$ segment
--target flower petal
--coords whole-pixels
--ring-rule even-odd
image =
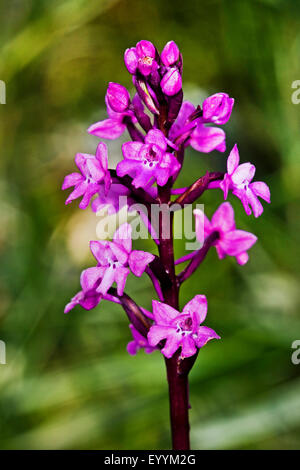
[[[257,237],[252,233],[240,230],[235,230],[226,233],[223,237],[220,243],[222,247],[227,254],[231,256],[236,256],[250,249],[257,240]]]
[[[112,267],[107,267],[104,272],[102,279],[99,286],[97,287],[96,292],[102,294],[102,295],[106,294],[109,289],[112,285],[115,280],[115,277],[117,269],[114,270]],[[120,296],[119,292],[118,293]]]
[[[197,337],[195,338],[195,342],[198,348],[200,348],[204,346],[209,340],[214,339],[220,339],[220,336],[212,329],[208,327],[204,326],[200,326],[197,333]]]
[[[162,79],[160,83],[163,93],[167,95],[168,96],[172,96],[179,92],[181,90],[182,86],[182,79],[180,73],[177,68],[173,67],[175,68],[170,68],[165,74]]]
[[[124,267],[118,267],[115,271],[115,280],[117,284],[117,291],[118,295],[123,295],[124,290],[128,274],[130,273],[129,269]]]
[[[236,168],[231,177],[232,181],[235,185],[239,185],[243,184],[248,183],[252,180],[255,174],[256,169],[254,165],[248,162],[240,165]]]
[[[130,268],[133,273],[134,274],[139,277],[142,275],[145,270],[147,266],[155,257],[153,254],[147,252],[135,250],[130,253],[130,254],[128,262]]]
[[[213,215],[211,220],[211,224],[213,228],[218,229],[224,232],[230,231],[235,229],[234,211],[230,203],[229,202],[225,202],[220,205]]]
[[[92,267],[82,271],[80,278],[80,283],[83,291],[85,292],[96,288],[99,281],[101,279],[105,272],[105,268],[101,267]]]
[[[145,138],[145,142],[148,144],[154,144],[158,146],[161,150],[165,151],[167,147],[167,142],[165,138],[163,133],[160,130],[156,129],[151,129],[147,134]]]
[[[100,163],[101,166],[104,171],[107,171],[108,169],[108,152],[106,143],[100,142],[99,143],[96,150],[96,158]]]
[[[204,153],[208,153],[214,150],[217,150],[223,153],[226,149],[225,138],[225,133],[222,129],[214,127],[206,127],[199,124],[195,130],[192,134],[190,141],[190,145],[196,150]]]
[[[188,335],[182,338],[181,345],[182,348],[181,353],[181,357],[190,357],[194,355],[197,351],[197,349],[194,341],[190,335]]]
[[[258,181],[250,184],[249,186],[256,196],[258,196],[264,200],[268,203],[270,203],[270,190],[267,184],[263,182],[259,181]]]
[[[180,346],[181,340],[181,338],[175,333],[174,335],[170,336],[167,337],[166,343],[164,347],[161,351],[164,356],[170,359]]]
[[[196,313],[196,318],[197,326],[199,326],[205,320],[207,313],[207,299],[205,295],[196,295],[193,299],[188,302],[183,309],[182,313],[187,314],[191,316]]]
[[[130,224],[126,223],[124,223],[118,228],[114,234],[113,239],[114,242],[117,243],[123,247],[125,251],[129,254],[131,252],[132,246],[132,242],[131,238],[132,228]]]
[[[110,118],[95,123],[91,125],[88,129],[88,133],[96,136],[99,138],[101,138],[113,140],[118,138],[125,132],[126,128],[125,124],[123,124],[120,120],[116,119],[110,119]]]
[[[230,176],[233,173],[238,166],[239,164],[239,153],[238,149],[237,144],[235,144],[230,153],[227,160],[227,172]]]
[[[195,222],[196,236],[198,241],[202,244],[203,244],[205,239],[212,231],[211,223],[207,217],[202,210],[198,209],[194,209],[193,213],[195,217]]]
[[[65,176],[62,186],[62,190],[64,190],[77,185],[83,180],[84,180],[83,176],[79,173],[77,172],[75,172]]]
[[[139,153],[144,144],[140,142],[132,141],[134,142],[127,142],[122,145],[122,152],[125,158],[125,159],[136,160],[141,160],[141,155],[140,157]]]
[[[147,335],[148,341],[150,346],[154,347],[155,346],[162,340],[167,338],[170,334],[171,333],[172,335],[173,329],[175,332],[175,329],[165,326],[152,325],[149,330],[148,334]]]
[[[166,326],[172,323],[174,319],[180,315],[181,314],[177,310],[170,306],[164,303],[154,300],[152,302],[154,318],[157,324]]]
[[[86,180],[84,180],[80,183],[78,184],[68,197],[65,202],[65,204],[68,204],[74,200],[80,197],[84,194],[87,189],[88,184]]]

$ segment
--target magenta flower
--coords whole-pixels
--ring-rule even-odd
[[[111,82],[108,87],[105,99],[107,110],[108,118],[93,124],[86,130],[91,134],[100,138],[112,140],[119,138],[126,130],[126,119],[132,122],[136,123],[137,121],[132,110],[129,109],[130,101],[129,93],[126,88],[119,84]]]
[[[163,75],[162,79],[160,83],[161,88],[164,94],[168,96],[172,96],[176,94],[181,90],[182,86],[182,82],[181,71],[180,66],[176,65],[179,61],[180,56],[180,52],[178,47],[174,41],[169,41],[165,46],[161,54],[161,60],[165,67],[160,68]]]
[[[194,213],[196,221],[196,235],[199,242],[202,243],[211,233],[216,232],[218,233],[218,237],[214,244],[216,248],[219,259],[224,259],[227,255],[234,256],[240,265],[244,265],[249,259],[247,252],[257,240],[257,237],[251,233],[240,230],[236,230],[234,216],[234,212],[231,204],[227,202],[228,203],[222,203],[213,215],[211,221],[210,221],[200,209],[195,209]]]
[[[234,103],[234,99],[229,97],[229,95],[225,93],[217,93],[204,100],[202,107],[203,109],[203,118],[204,122],[210,123],[214,123],[220,125],[225,124],[230,118],[232,110]]]
[[[180,165],[174,155],[167,152],[167,141],[162,132],[158,129],[154,129],[149,131],[145,138],[145,144],[136,141],[123,144],[122,148],[124,159],[118,164],[116,169],[118,176],[122,177],[126,174],[130,175],[133,179],[133,184],[136,188],[141,187],[146,187],[151,185],[156,181],[159,186],[164,186],[170,177],[180,170]]]
[[[109,105],[112,110],[118,113],[122,113],[126,111],[128,109],[130,102],[130,96],[128,90],[123,86],[117,83],[111,82],[110,81],[107,91],[107,100]]]
[[[136,330],[132,324],[130,324],[129,327],[131,329],[132,337],[133,335],[133,340],[127,344],[127,350],[130,355],[136,355],[139,349],[145,348],[144,349],[147,354],[148,354],[152,353],[156,348],[149,345],[147,339],[143,336]]]
[[[134,274],[139,277],[143,274],[148,264],[154,259],[154,255],[143,251],[132,250],[132,246],[131,233],[132,229],[130,225],[126,223],[119,227],[115,233],[112,241],[91,241],[90,246],[92,253],[99,264],[95,267],[89,268],[83,271],[81,275],[81,285],[84,292],[94,290],[102,295],[106,294],[109,288],[116,282],[118,295],[123,295],[127,277],[130,271]]]
[[[64,310],[66,314],[76,306],[79,305],[85,309],[90,310],[96,307],[102,299],[103,297],[102,295],[93,290],[86,292],[82,290],[76,294],[66,306]]]
[[[150,329],[148,333],[148,339],[149,345],[153,347],[158,345],[163,340],[167,340],[161,352],[164,356],[168,358],[172,357],[175,352],[181,347],[181,358],[193,356],[197,352],[197,348],[202,348],[210,339],[221,339],[214,330],[205,326],[200,326],[206,318],[207,310],[207,298],[203,295],[196,295],[192,300],[187,303],[181,313],[170,306],[166,304],[153,300],[153,312],[155,323]]]
[[[182,78],[180,73],[177,67],[172,67],[168,69],[168,70],[164,75],[160,83],[161,88],[164,94],[168,96],[172,96],[179,92],[181,90],[182,86]]]
[[[203,124],[203,119],[201,118],[191,119],[195,115],[196,109],[192,103],[185,101],[182,105],[177,118],[170,130],[169,137],[177,143],[185,142],[185,146],[191,145],[196,150],[200,152],[207,153],[216,150],[223,152],[226,150],[225,137],[225,132],[221,129],[217,127],[208,127]]]
[[[263,207],[258,198],[259,197],[266,201],[268,203],[270,203],[270,190],[266,183],[260,181],[251,183],[251,182],[254,177],[256,169],[254,165],[248,162],[239,165],[239,154],[237,145],[235,145],[229,155],[227,162],[227,172],[224,177],[224,180],[218,185],[224,191],[224,199],[227,199],[229,189],[230,191],[240,199],[247,215],[251,215],[252,211],[255,217],[260,216],[263,212]]]
[[[142,75],[146,77],[153,71],[157,69],[158,65],[155,59],[156,55],[156,50],[154,46],[151,42],[146,40],[142,40],[136,44],[136,47],[133,47],[126,50],[124,55],[124,59],[126,67],[130,74],[135,74],[138,70]]]
[[[167,66],[171,66],[175,64],[179,59],[180,53],[179,49],[177,45],[174,41],[169,41],[165,46],[161,54],[161,59],[164,65]]]
[[[118,183],[112,183],[106,195],[104,185],[101,185],[96,198],[92,202],[91,207],[93,212],[97,213],[106,208],[109,215],[115,214],[121,210],[126,205],[125,202],[129,206],[135,202],[129,197],[131,193],[129,189],[122,185]]]
[[[108,168],[107,146],[102,141],[97,145],[96,155],[78,153],[75,158],[75,162],[81,173],[75,172],[70,174],[65,177],[62,188],[64,190],[74,186],[74,189],[67,199],[65,203],[68,204],[77,198],[82,197],[82,199],[79,205],[80,209],[85,209],[89,204],[92,197],[94,195],[98,192],[102,183],[106,194],[109,189],[111,182],[110,174]]]

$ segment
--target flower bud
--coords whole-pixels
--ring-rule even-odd
[[[180,74],[177,68],[174,67],[169,69],[163,77],[160,84],[163,92],[165,94],[168,96],[172,96],[179,92],[182,87],[182,79]]]
[[[173,41],[169,41],[165,46],[161,54],[161,57],[162,61],[165,66],[170,66],[174,64],[178,61],[179,57],[179,49],[175,42]]]
[[[120,113],[124,112],[128,107],[130,102],[130,96],[128,90],[123,86],[117,83],[111,82],[110,81],[107,91],[107,100],[109,105],[112,109],[114,111]]]
[[[133,48],[126,49],[125,53],[124,54],[124,59],[125,65],[129,73],[134,74],[136,71],[138,64],[138,58],[136,52],[136,48],[133,47]]]
[[[206,99],[203,103],[203,119],[207,122],[212,122],[216,124],[220,124],[221,125],[226,123],[230,118],[234,102],[234,99],[229,97],[229,95],[225,93],[216,93]]]

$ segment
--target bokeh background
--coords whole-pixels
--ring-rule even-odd
[[[125,349],[130,335],[125,315],[119,306],[103,303],[90,313],[76,307],[67,317],[63,313],[64,304],[78,291],[80,270],[94,263],[88,251],[88,241],[96,237],[97,218],[89,210],[81,211],[76,202],[66,208],[60,187],[65,174],[75,171],[73,159],[76,152],[94,152],[98,139],[85,133],[87,126],[105,117],[104,96],[108,81],[117,81],[131,88],[131,80],[123,64],[123,51],[143,38],[153,41],[160,50],[170,38],[177,42],[184,56],[184,86],[187,96],[197,104],[207,95],[220,91],[228,92],[236,101],[232,118],[226,125],[228,151],[238,141],[242,161],[252,161],[257,167],[256,179],[267,181],[271,189],[272,203],[258,220],[246,216],[239,201],[232,196],[238,227],[255,233],[259,239],[246,266],[239,267],[233,258],[218,262],[215,251],[211,251],[202,268],[181,291],[181,305],[198,292],[207,295],[209,303],[208,325],[222,335],[222,341],[212,342],[202,350],[190,377],[192,441],[193,449],[300,449],[300,367],[291,363],[292,341],[300,339],[299,292],[300,217],[299,204],[300,171],[299,106],[291,102],[292,82],[300,78],[300,3],[295,0],[191,0],[187,2],[150,0],[11,0],[0,2],[0,78],[7,83],[7,103],[0,106],[1,227],[0,234],[0,337],[7,345],[7,364],[0,367],[0,449],[163,449],[169,446],[168,400],[164,364],[160,354],[128,356]],[[182,184],[188,184],[208,169],[225,169],[226,154],[201,155],[188,149]],[[135,300],[150,310],[152,291],[148,278],[137,281],[132,275],[126,289]],[[222,199],[222,192],[212,191],[201,198],[210,216]],[[109,144],[111,163],[121,158],[119,141]],[[176,241],[177,256],[184,254],[184,241]],[[153,249],[150,241],[138,246]]]

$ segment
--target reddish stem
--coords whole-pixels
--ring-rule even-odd
[[[190,450],[189,435],[189,424],[188,411],[189,407],[188,396],[188,373],[189,369],[184,371],[180,370],[180,364],[186,361],[180,361],[178,351],[171,359],[165,359],[169,389],[170,412],[172,440],[172,446],[174,450]],[[168,282],[162,282],[161,285],[165,303],[179,310],[178,286],[176,278],[174,258],[173,239],[172,229],[173,225],[173,213],[171,213],[170,218],[163,218],[163,213],[160,213],[159,234],[159,249],[160,259],[168,276]],[[162,204],[168,203],[170,199],[170,184],[165,187],[159,188],[159,199]],[[164,224],[170,221],[170,230],[163,231]],[[169,233],[168,238],[163,238],[163,233]]]

